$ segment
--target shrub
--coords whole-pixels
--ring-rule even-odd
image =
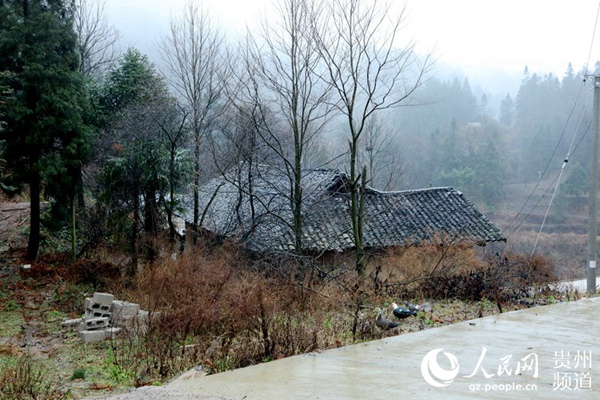
[[[473,280],[473,278],[466,278],[474,271],[481,271],[486,266],[474,245],[467,243],[456,243],[450,238],[436,238],[430,242],[413,247],[401,248],[389,251],[382,257],[376,269],[369,276],[373,279],[373,286],[389,296],[404,298],[420,298],[424,297],[437,298],[449,298],[453,297],[468,298],[472,297],[459,281],[464,279]],[[446,283],[445,281],[450,279],[455,281]],[[460,287],[453,287],[455,283]]]
[[[485,300],[494,301],[501,313],[503,309],[501,304],[509,302],[519,303],[528,298],[534,298],[539,295],[551,292],[550,284],[558,281],[554,266],[550,259],[537,255],[532,257],[519,253],[507,253],[503,255],[496,254],[485,258],[486,263],[470,271],[452,271],[446,275],[433,277],[423,281],[421,287],[422,291],[426,296],[434,298],[454,298],[474,301]]]
[[[457,298],[477,301],[489,299],[487,303],[511,300],[511,293],[552,276],[546,273],[552,268],[539,259],[529,264],[525,258],[511,255],[508,267],[493,258],[485,259],[474,247],[446,242],[399,250],[380,257],[367,278],[360,280],[353,268],[339,264],[323,268],[316,265],[307,274],[285,273],[285,260],[277,260],[275,268],[260,269],[254,264],[248,267],[249,259],[239,256],[237,249],[229,244],[208,250],[200,248],[173,259],[169,257],[156,261],[139,272],[129,286],[122,287],[116,296],[140,304],[141,308],[150,311],[149,323],[132,328],[135,334],[111,340],[109,366],[114,378],[125,384],[149,385],[199,365],[209,372],[218,372],[321,349],[331,348],[396,333],[388,331],[381,332],[375,326],[371,309],[404,299]],[[434,325],[431,313],[420,326]]]
[[[123,296],[149,310],[151,316],[149,326],[138,329],[136,335],[111,341],[112,363],[120,368],[124,376],[131,376],[136,385],[148,384],[201,364],[210,372],[223,371],[323,348],[323,344],[337,342],[329,336],[324,336],[322,331],[325,319],[333,312],[335,303],[326,295],[319,295],[314,291],[303,290],[294,277],[269,277],[266,273],[244,267],[243,261],[237,258],[235,249],[224,248],[220,250],[208,252],[201,250],[174,260],[170,258],[155,263],[138,274],[133,288],[124,290]],[[349,317],[345,328],[332,334],[342,337],[347,333],[351,322]]]
[[[540,293],[551,291],[549,285],[558,281],[558,277],[556,273],[556,269],[553,263],[549,258],[538,255],[530,256],[520,253],[507,253],[502,256],[498,255],[488,258],[488,267],[486,275],[486,293],[487,297],[498,302],[517,301],[525,298],[534,297]]]
[[[85,376],[86,370],[82,368],[77,368],[73,373],[70,379],[71,380],[81,380],[85,379]]]
[[[7,362],[0,370],[0,398],[5,399],[46,399],[51,400],[65,399],[69,398],[70,393],[61,391],[58,383],[47,380],[48,373],[42,365],[37,362],[28,355],[24,355]]]
[[[71,282],[84,285],[90,285],[96,288],[106,287],[110,283],[121,277],[121,271],[119,267],[111,263],[84,259],[80,259],[70,265],[67,270],[68,278]]]

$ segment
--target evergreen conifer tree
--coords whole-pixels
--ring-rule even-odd
[[[38,254],[40,239],[40,199],[43,195],[52,200],[54,209],[65,211],[72,209],[73,201],[80,170],[89,152],[90,129],[85,124],[83,116],[87,101],[83,79],[79,71],[79,61],[76,49],[76,35],[73,29],[73,8],[71,2],[64,0],[0,0],[0,70],[10,71],[2,80],[13,91],[7,102],[4,130],[0,133],[0,140],[5,140],[6,163],[20,184],[28,186],[31,200],[30,228],[27,255],[28,260],[35,260]]]

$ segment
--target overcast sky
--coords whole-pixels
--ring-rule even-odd
[[[600,34],[597,34],[591,48],[599,0],[408,0],[407,28],[402,32],[414,38],[420,52],[434,51],[441,63],[457,66],[467,74],[485,75],[499,72],[521,73],[526,64],[531,72],[543,73],[552,72],[562,77],[570,61],[576,70],[585,66],[592,47],[590,64],[592,69],[596,60],[600,59]],[[133,45],[146,53],[152,52],[159,38],[167,29],[170,15],[179,13],[186,0],[108,0],[109,16],[117,28],[122,32],[126,45]],[[265,12],[272,5],[272,0],[203,0],[221,26],[231,31],[252,23],[261,12]],[[397,4],[403,0],[392,0]]]

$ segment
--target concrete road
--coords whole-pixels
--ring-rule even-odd
[[[214,375],[179,379],[162,388],[139,390],[120,398],[223,399],[386,399],[394,398],[423,399],[469,399],[473,398],[506,399],[600,399],[600,297],[500,314],[447,326],[323,352],[307,354]]]
[[[246,399],[384,399],[395,397],[441,399],[489,398],[494,399],[567,399],[571,398],[596,399],[600,397],[600,298],[593,298],[501,314],[447,326],[323,352],[298,356],[215,375],[177,380],[162,389],[167,397],[198,395],[205,398]]]
[[[571,292],[576,291],[581,294],[585,294],[587,291],[587,279],[581,279],[583,280],[568,281],[562,282],[555,285],[554,286],[555,289],[566,292],[569,291]],[[600,294],[600,285],[598,285],[598,278],[596,278],[597,282],[596,288],[596,292]]]

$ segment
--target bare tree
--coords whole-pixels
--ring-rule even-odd
[[[246,237],[252,233],[256,226],[257,219],[256,204],[261,202],[254,192],[254,181],[259,178],[265,166],[276,168],[281,165],[279,154],[273,151],[271,145],[264,140],[264,136],[261,132],[265,130],[265,124],[274,127],[276,122],[272,112],[262,104],[244,104],[240,103],[235,106],[229,118],[219,125],[219,134],[211,136],[210,147],[214,165],[227,182],[238,188],[237,205],[235,211],[235,221],[232,220],[232,231],[240,229],[241,237]],[[249,206],[246,210],[241,210],[244,198],[248,199]]]
[[[225,61],[225,47],[224,36],[218,27],[214,25],[209,13],[201,8],[196,1],[190,0],[185,6],[181,18],[171,20],[170,33],[161,43],[160,50],[166,70],[166,76],[178,95],[183,106],[189,110],[191,128],[193,133],[194,163],[193,170],[194,226],[198,225],[200,216],[198,187],[200,183],[202,168],[201,160],[203,139],[213,128],[225,109],[226,96],[223,96],[227,77],[223,76]]]
[[[368,120],[366,124],[365,131],[360,140],[360,147],[358,157],[358,165],[367,165],[367,180],[372,188],[384,190],[397,190],[399,189],[408,169],[402,155],[402,151],[399,142],[398,133],[385,124],[384,120],[377,114],[373,114]]]
[[[80,58],[80,70],[86,77],[102,75],[118,57],[119,53],[117,47],[117,43],[121,37],[120,33],[114,26],[110,25],[106,13],[106,0],[75,0],[74,27],[78,37],[78,50]]]
[[[176,229],[174,219],[174,215],[177,209],[178,204],[176,192],[180,187],[187,177],[188,163],[189,158],[185,147],[185,143],[189,131],[186,127],[188,111],[184,110],[174,101],[169,102],[153,113],[153,119],[162,132],[159,138],[165,150],[165,154],[168,155],[168,165],[166,169],[168,177],[166,190],[161,191],[161,201],[164,205],[167,216],[167,221],[169,228],[169,240],[174,243],[176,236]]]
[[[323,65],[311,28],[314,18],[320,14],[320,2],[311,0],[280,0],[276,5],[279,19],[277,24],[273,24],[272,20],[262,19],[260,33],[256,35],[249,33],[243,50],[245,70],[239,81],[244,90],[237,92],[245,97],[235,104],[254,104],[264,122],[270,120],[263,114],[265,110],[274,110],[280,117],[275,124],[263,123],[259,133],[263,139],[280,158],[285,174],[289,180],[289,200],[292,219],[289,224],[293,230],[295,241],[294,246],[297,253],[302,253],[302,183],[304,162],[308,146],[318,137],[326,123],[331,110],[330,99],[330,86],[320,79],[319,70]]]
[[[322,77],[333,89],[339,102],[333,103],[338,112],[347,120],[349,154],[350,203],[352,227],[356,252],[356,269],[360,276],[364,276],[365,268],[363,235],[364,217],[365,185],[367,181],[366,166],[359,164],[358,156],[360,139],[366,129],[369,118],[377,112],[397,106],[406,101],[423,82],[432,64],[428,55],[423,60],[417,56],[412,41],[400,48],[398,41],[405,19],[405,7],[397,17],[389,17],[390,7],[387,2],[371,0],[331,0],[327,2],[328,12],[320,19],[315,19],[314,34],[319,42],[319,50],[327,65],[327,72]]]

